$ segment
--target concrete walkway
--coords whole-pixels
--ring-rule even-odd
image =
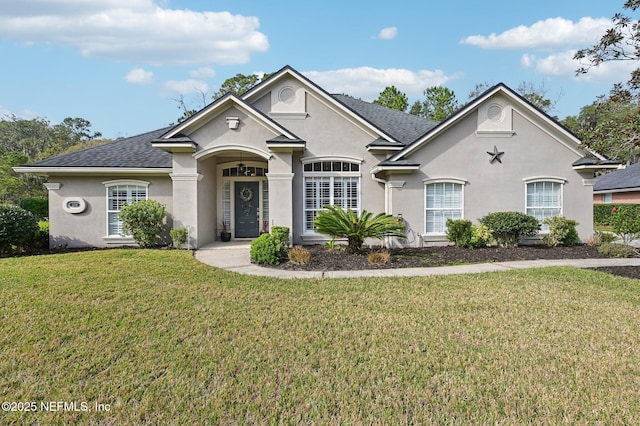
[[[249,254],[250,250],[250,242],[230,242],[224,243],[216,242],[198,249],[195,253],[195,258],[203,263],[234,272],[242,274],[283,278],[339,278],[362,277],[426,276],[477,273],[541,267],[560,266],[571,266],[581,268],[589,268],[611,266],[633,266],[640,267],[640,258],[575,259],[541,260],[502,262],[441,267],[407,268],[363,270],[329,271],[289,271],[263,267],[251,263]]]

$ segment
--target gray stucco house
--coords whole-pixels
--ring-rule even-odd
[[[603,167],[604,157],[585,151],[577,137],[501,83],[493,87],[440,123],[431,121],[341,95],[332,95],[287,65],[241,96],[227,94],[176,126],[155,131],[19,167],[17,171],[48,176],[51,245],[102,246],[132,244],[131,238],[123,235],[117,212],[124,204],[150,197],[166,205],[172,227],[187,227],[192,248],[217,240],[224,222],[235,239],[251,239],[275,225],[290,227],[295,244],[309,244],[327,239],[313,231],[313,218],[325,205],[332,204],[352,209],[401,215],[408,225],[408,238],[394,243],[416,246],[444,240],[446,218],[477,219],[494,211],[523,211],[540,219],[559,214],[579,221],[579,234],[583,239],[592,234],[592,191],[595,171]]]

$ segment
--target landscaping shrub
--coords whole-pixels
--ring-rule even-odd
[[[621,206],[612,208],[611,224],[613,228],[613,232],[621,238],[624,244],[629,244],[631,241],[640,237],[640,211],[633,206],[629,205],[619,205]]]
[[[174,247],[179,248],[187,242],[187,236],[188,238],[187,229],[185,228],[175,228],[170,230],[170,236],[173,242],[174,246]]]
[[[550,218],[546,218],[542,223],[549,225],[549,233],[543,236],[543,242],[550,247],[555,247],[559,245],[568,246],[573,246],[579,243],[580,241],[576,228],[578,222],[574,220],[568,219],[562,216],[555,216]]]
[[[20,207],[32,213],[39,220],[43,219],[48,218],[48,197],[31,197],[25,198],[20,201]]]
[[[391,253],[387,250],[380,250],[378,251],[373,251],[369,253],[367,257],[370,264],[386,264],[391,262]]]
[[[446,222],[446,236],[448,241],[459,247],[469,247],[472,236],[472,222],[468,220],[461,219],[455,220],[448,218]]]
[[[453,242],[457,247],[474,248],[485,247],[491,239],[491,231],[484,225],[473,225],[471,221],[462,219],[457,220],[447,219],[447,237],[448,241]]]
[[[602,243],[598,249],[598,252],[602,254],[619,258],[627,258],[635,256],[637,254],[637,250],[630,246],[625,244],[611,243]]]
[[[282,258],[284,253],[284,249],[280,243],[276,241],[272,234],[263,234],[251,242],[250,255],[251,262],[258,264],[265,264],[276,265],[280,264]]]
[[[614,207],[617,211],[617,209],[623,206],[634,211],[635,211],[636,216],[640,216],[640,204],[610,204],[594,204],[593,209],[594,224],[599,225],[608,226],[612,224],[611,221]]]
[[[35,216],[30,212],[18,206],[0,205],[0,252],[5,253],[11,253],[15,251],[21,251],[33,248],[33,243],[39,229]]]
[[[359,217],[354,211],[350,209],[344,210],[337,206],[326,206],[325,210],[318,212],[314,222],[314,226],[317,232],[331,236],[333,238],[347,238],[348,242],[347,251],[350,253],[355,253],[360,251],[366,238],[374,238],[381,239],[387,236],[393,236],[405,238],[404,231],[405,227],[402,221],[397,217],[383,213],[373,216],[373,214],[364,210]]]
[[[40,221],[36,224],[38,225],[38,230],[34,236],[33,249],[43,250],[49,248],[49,221]]]
[[[289,247],[290,243],[290,239],[289,235],[290,231],[288,227],[282,226],[272,226],[271,230],[271,234],[277,243],[282,246],[283,252]]]
[[[510,212],[495,212],[487,215],[480,219],[480,223],[486,226],[491,232],[492,236],[496,241],[498,245],[505,247],[515,247],[521,238],[535,236],[540,229],[540,225],[538,221],[535,217],[519,212],[512,211]]]
[[[166,210],[164,206],[155,200],[144,200],[122,207],[119,216],[123,223],[123,228],[125,232],[133,236],[136,243],[142,247],[151,247],[155,246],[158,239],[164,228],[164,221],[166,214]]]
[[[311,252],[307,249],[301,246],[295,246],[288,251],[288,257],[290,262],[297,265],[304,265],[308,264],[311,260]]]
[[[490,229],[485,225],[482,224],[478,225],[472,225],[472,234],[470,243],[469,248],[478,248],[487,246],[492,240],[492,235]]]

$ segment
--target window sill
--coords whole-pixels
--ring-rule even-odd
[[[104,236],[103,239],[107,245],[134,245],[136,244],[133,238],[134,237],[112,236]]]

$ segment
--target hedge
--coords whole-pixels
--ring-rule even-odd
[[[610,226],[611,222],[612,212],[614,207],[618,208],[622,206],[625,206],[635,212],[640,217],[640,204],[629,204],[609,203],[607,204],[594,204],[593,211],[593,216],[594,224],[604,226]]]

